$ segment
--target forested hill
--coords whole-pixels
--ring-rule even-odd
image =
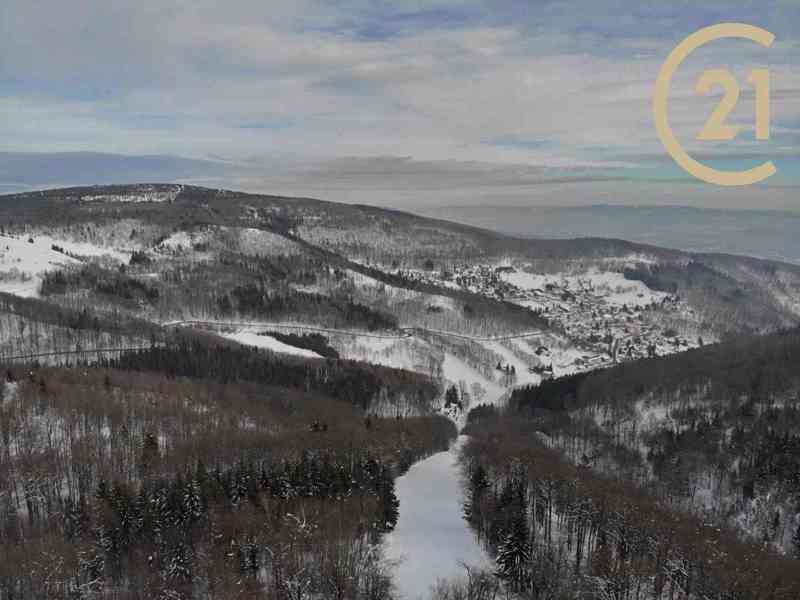
[[[513,390],[510,403],[520,410],[575,410],[593,406],[628,408],[636,401],[648,396],[676,396],[701,393],[705,399],[734,402],[745,405],[750,403],[774,405],[800,389],[800,327],[762,336],[740,336],[721,343],[667,356],[622,364],[613,368],[585,373],[543,382],[540,386],[530,386]]]
[[[511,411],[532,420],[551,447],[559,450],[575,463],[640,485],[665,501],[737,531],[741,537],[800,558],[800,330],[794,329],[762,337],[745,337],[675,355],[625,364],[605,370],[563,378],[514,391],[510,400]]]
[[[188,234],[222,228],[251,228],[270,232],[303,245],[306,252],[315,249],[329,253],[315,258],[330,263],[333,256],[350,264],[372,265],[380,270],[417,269],[430,265],[445,271],[459,264],[517,259],[528,261],[543,272],[561,272],[578,267],[626,269],[628,276],[685,298],[713,328],[723,332],[772,330],[797,324],[800,316],[800,266],[734,256],[688,253],[618,240],[593,238],[566,240],[524,239],[395,210],[301,198],[290,198],[177,185],[135,185],[70,188],[0,196],[0,228],[11,233],[58,231],[73,239],[98,240],[132,246],[144,253],[181,231]]]
[[[382,598],[392,582],[377,541],[398,522],[398,504],[393,479],[419,459],[447,448],[456,433],[454,424],[442,416],[366,418],[359,408],[315,392],[242,382],[232,383],[99,368],[9,369],[3,382],[0,418],[5,430],[0,446],[0,598],[27,600],[103,597],[213,599],[270,597],[287,598],[298,588],[315,597]],[[336,594],[331,593],[331,581],[337,581]]]

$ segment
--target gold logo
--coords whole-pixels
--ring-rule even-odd
[[[741,23],[725,23],[704,28],[686,38],[672,51],[662,66],[655,86],[653,102],[653,112],[656,128],[663,145],[675,161],[690,174],[704,181],[723,186],[743,186],[759,182],[773,175],[777,170],[773,163],[769,161],[749,170],[739,171],[721,171],[703,164],[692,158],[682,147],[669,125],[667,113],[668,96],[672,77],[687,57],[698,48],[712,41],[724,38],[744,38],[754,41],[767,48],[773,44],[775,36],[765,29]],[[734,77],[728,70],[711,69],[704,72],[697,83],[696,92],[706,95],[716,85],[723,86],[724,97],[698,136],[698,140],[733,140],[739,129],[725,124],[725,120],[737,103],[739,95],[739,87]],[[760,140],[770,139],[769,71],[765,69],[754,69],[750,74],[748,80],[756,89],[756,137]]]

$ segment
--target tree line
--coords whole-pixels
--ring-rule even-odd
[[[334,328],[350,327],[355,328],[365,328],[370,331],[392,329],[396,329],[398,325],[397,319],[392,316],[345,298],[338,298],[317,294],[295,291],[279,293],[273,293],[254,284],[244,286],[238,286],[229,293],[218,297],[217,304],[222,315],[229,317],[236,314],[269,319],[292,317],[301,319],[303,314],[323,314],[327,325]]]
[[[397,405],[402,412],[414,411],[418,414],[428,414],[439,392],[437,384],[425,376],[410,372],[353,361],[326,359],[308,360],[251,348],[225,344],[217,344],[197,339],[184,339],[160,346],[124,353],[117,358],[105,359],[100,366],[126,370],[159,372],[174,376],[215,379],[224,382],[246,381],[318,392],[339,400],[345,401],[366,410],[378,401]]]

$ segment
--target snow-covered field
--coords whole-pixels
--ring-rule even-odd
[[[661,301],[667,294],[649,289],[643,282],[626,279],[622,272],[612,271],[603,271],[593,268],[582,273],[556,274],[533,273],[524,271],[505,272],[500,275],[503,280],[524,290],[545,290],[548,285],[555,285],[563,289],[589,291],[604,299],[607,303],[617,305],[642,306]]]
[[[0,291],[26,297],[37,296],[42,274],[47,271],[56,269],[66,265],[80,262],[52,249],[52,242],[48,242],[43,238],[34,239],[33,243],[29,243],[27,238],[18,238],[2,236],[0,240]]]
[[[131,258],[129,253],[84,242],[75,242],[46,235],[17,236],[0,236],[0,291],[26,297],[37,296],[42,277],[45,272],[59,269],[65,266],[80,264],[79,258],[84,257],[96,258],[107,257],[114,261],[127,262]],[[63,252],[53,250],[54,246],[61,248]]]
[[[384,338],[342,334],[332,334],[328,336],[330,345],[335,348],[342,358],[363,361],[393,368],[415,371],[430,375],[432,369],[441,359],[437,357],[437,352],[424,341],[409,337],[395,338],[388,337]]]
[[[267,335],[260,335],[254,329],[238,330],[232,333],[220,333],[222,337],[235,341],[244,345],[253,346],[271,351],[277,353],[293,355],[308,358],[320,358],[320,355],[312,351],[287,344]]]
[[[437,307],[446,310],[458,310],[455,301],[450,297],[434,294],[423,293],[390,285],[364,274],[349,269],[345,271],[347,276],[353,283],[356,287],[366,290],[379,290],[391,297],[394,302],[410,299],[424,299],[428,306]]]
[[[64,252],[81,257],[109,257],[117,261],[126,263],[130,261],[131,252],[127,250],[121,250],[85,242],[78,242],[48,235],[33,235],[34,246],[49,247],[56,245],[63,248]]]
[[[503,357],[503,363],[514,367],[516,375],[516,381],[515,385],[538,385],[541,379],[539,375],[529,372],[529,365],[522,360],[518,355],[514,354],[508,346],[511,342],[505,343],[494,341],[492,342],[481,342],[481,345]]]
[[[442,365],[442,376],[445,381],[454,385],[464,382],[466,389],[470,394],[473,404],[488,404],[499,405],[509,390],[496,382],[491,381],[460,359],[450,353],[446,353]],[[484,391],[483,395],[479,398],[475,397],[476,384],[480,386]]]
[[[251,228],[242,228],[238,230],[239,238],[239,250],[244,254],[267,256],[280,254],[285,255],[297,254],[301,252],[301,247],[295,242],[275,233],[259,229]]]
[[[171,254],[190,255],[197,259],[222,249],[233,250],[247,255],[258,256],[294,255],[302,252],[302,248],[295,242],[275,233],[255,228],[223,227],[209,226],[186,230],[175,231],[156,244],[153,250],[160,253]]]
[[[410,336],[369,334],[365,333],[327,331],[304,325],[255,323],[237,327],[225,322],[217,322],[213,328],[219,328],[221,336],[243,344],[267,349],[274,352],[306,357],[320,357],[315,352],[289,345],[269,336],[258,334],[270,328],[278,328],[283,331],[300,335],[317,331],[326,337],[329,343],[339,354],[342,359],[357,360],[388,367],[414,371],[441,381],[444,386],[456,385],[466,391],[472,405],[482,403],[499,404],[510,391],[509,387],[489,378],[450,352],[422,339]],[[524,362],[499,342],[481,342],[490,350],[502,348],[503,353],[496,352],[494,356],[501,356],[516,368],[517,374],[516,385],[539,383],[538,375],[530,374]],[[488,366],[493,371],[494,364]]]

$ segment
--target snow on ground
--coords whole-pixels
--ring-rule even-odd
[[[613,271],[604,271],[590,270],[589,272],[576,278],[579,285],[588,285],[602,296],[609,303],[619,305],[640,306],[662,301],[668,294],[651,290],[642,282],[626,279],[622,273]]]
[[[567,273],[549,274],[520,271],[502,273],[501,278],[508,283],[525,290],[545,290],[548,284],[571,290],[581,290],[588,291],[602,298],[609,304],[635,306],[641,306],[661,301],[668,294],[651,290],[642,282],[626,279],[623,273],[615,271],[603,271],[593,268],[582,273],[566,274]]]
[[[481,345],[503,357],[503,367],[507,364],[513,366],[516,372],[516,385],[538,385],[540,382],[540,376],[534,373],[530,373],[528,369],[528,365],[518,357],[508,348],[503,343],[496,341],[490,342],[481,342]]]
[[[257,228],[219,227],[206,226],[206,227],[177,231],[164,238],[155,246],[154,250],[164,253],[201,255],[223,248],[234,248],[243,254],[255,256],[295,255],[303,251],[301,247],[295,242],[275,233]]]
[[[383,289],[387,294],[391,294],[393,300],[414,299],[423,298],[429,306],[434,306],[442,308],[446,310],[456,310],[456,303],[452,298],[445,296],[435,294],[431,294],[394,286],[383,282],[370,276],[348,269],[346,272],[348,278],[350,278],[355,286],[362,288]]]
[[[37,296],[41,280],[41,275],[47,271],[54,270],[66,265],[80,263],[76,260],[52,249],[52,242],[43,237],[34,238],[33,243],[29,243],[27,237],[19,238],[0,236],[0,291],[26,297]]]
[[[367,362],[388,367],[419,372],[427,375],[431,374],[431,365],[438,362],[434,355],[435,351],[424,341],[414,338],[382,338],[341,334],[328,334],[329,344],[336,349],[342,358]]]
[[[407,290],[390,285],[370,276],[358,272],[348,268],[345,272],[346,276],[352,281],[355,286],[363,288],[374,288],[386,290],[398,295],[399,296],[410,296],[414,295]]]
[[[513,272],[504,272],[500,274],[500,278],[504,281],[510,284],[525,290],[544,290],[546,285],[550,283],[560,284],[564,279],[561,275],[543,274],[517,270]]]
[[[460,578],[465,574],[464,565],[491,568],[491,560],[486,555],[467,522],[462,517],[463,494],[460,468],[458,460],[459,451],[466,440],[462,435],[448,452],[441,452],[414,464],[406,474],[396,480],[396,491],[401,507],[399,519],[393,532],[387,536],[384,542],[388,558],[395,564],[394,572],[398,595],[403,600],[416,600],[430,595],[430,589],[438,580]]]
[[[150,202],[154,203],[167,202],[173,202],[182,189],[182,185],[176,185],[172,189],[164,190],[158,190],[143,186],[133,192],[122,194],[88,194],[81,197],[81,202],[106,202],[129,203],[139,203]]]
[[[200,232],[195,232],[179,231],[172,234],[163,240],[158,244],[157,249],[180,251],[191,250],[194,244],[205,242],[208,236]]]
[[[639,264],[658,264],[658,259],[652,255],[640,253],[632,253],[625,256],[615,257],[604,257],[597,260],[599,260],[607,263],[620,264],[627,266]]]
[[[118,261],[125,263],[129,262],[131,255],[130,251],[101,246],[86,242],[76,242],[47,235],[34,235],[35,244],[40,243],[49,247],[56,245],[63,248],[64,252],[81,257],[110,257]]]
[[[0,291],[26,297],[32,297],[38,295],[41,277],[46,272],[82,262],[75,257],[88,257],[95,258],[106,257],[123,262],[128,262],[130,253],[83,242],[74,242],[46,235],[35,235],[15,237],[7,236],[0,236]],[[61,248],[63,252],[53,250],[54,246]]]
[[[467,387],[467,391],[472,395],[472,386],[476,383],[480,385],[485,391],[485,395],[480,399],[476,398],[472,398],[473,404],[490,404],[495,405],[500,404],[508,390],[494,381],[490,381],[474,369],[458,358],[446,352],[442,366],[442,374],[443,378],[452,384],[457,384],[461,381],[464,381]]]
[[[241,228],[239,231],[239,250],[246,254],[261,255],[296,254],[301,252],[300,246],[295,242],[275,233],[255,228]]]
[[[250,328],[249,330],[241,330],[231,333],[220,333],[221,336],[227,338],[245,345],[266,349],[276,353],[288,354],[308,358],[320,358],[320,355],[310,350],[295,347],[280,341],[268,335],[260,335]]]

